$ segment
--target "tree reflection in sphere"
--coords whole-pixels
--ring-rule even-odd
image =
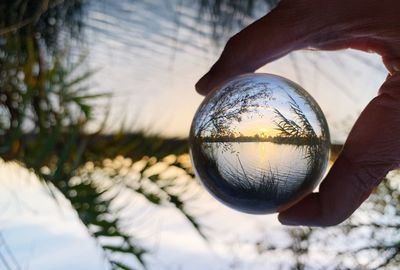
[[[207,190],[221,202],[239,211],[256,214],[263,214],[281,211],[293,204],[314,189],[323,176],[328,162],[330,143],[328,126],[322,111],[310,95],[298,85],[284,78],[268,74],[246,74],[233,79],[208,95],[200,106],[193,120],[190,135],[190,152],[196,174]]]

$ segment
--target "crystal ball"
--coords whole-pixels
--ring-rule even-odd
[[[285,78],[276,75],[255,73],[242,75],[232,79],[210,93],[201,104],[194,117],[191,128],[189,140],[191,158],[196,176],[207,190],[218,200],[234,209],[251,214],[265,214],[279,212],[288,208],[313,190],[322,178],[327,167],[330,151],[329,129],[323,113],[314,99],[299,85]]]

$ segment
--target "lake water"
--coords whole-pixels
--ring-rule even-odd
[[[245,143],[230,143],[228,146],[220,143],[208,143],[206,148],[209,156],[217,161],[218,167],[223,177],[230,178],[232,173],[240,179],[245,179],[251,177],[256,181],[261,181],[263,176],[267,173],[273,173],[281,184],[284,185],[286,180],[289,187],[296,189],[299,182],[294,179],[304,179],[309,170],[307,159],[307,147],[281,144],[277,144],[269,142],[247,142]],[[248,172],[247,175],[243,169]]]
[[[219,200],[237,210],[252,213],[269,213],[282,210],[309,192],[313,190],[325,171],[328,152],[315,146],[280,144],[269,142],[214,142],[212,143],[203,143],[198,147],[192,146],[191,152],[197,174],[207,190]]]

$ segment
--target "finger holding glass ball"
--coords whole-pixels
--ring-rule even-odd
[[[289,207],[313,190],[321,179],[325,171],[329,157],[330,142],[328,126],[322,111],[312,97],[296,83],[279,76],[268,74],[245,74],[227,82],[207,96],[198,109],[193,120],[190,135],[190,151],[195,173],[202,184],[213,196],[223,203],[239,211],[256,214],[264,214],[278,212]]]

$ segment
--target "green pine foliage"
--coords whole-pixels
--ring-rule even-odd
[[[123,188],[132,192],[132,196],[142,196],[151,205],[175,207],[188,221],[201,236],[205,237],[197,220],[187,209],[185,191],[192,182],[193,174],[189,165],[186,140],[178,139],[167,140],[155,135],[147,136],[143,133],[129,133],[124,130],[112,135],[102,134],[102,125],[97,132],[86,133],[87,124],[95,117],[94,104],[97,100],[109,98],[108,94],[91,93],[89,81],[94,72],[85,65],[85,56],[78,59],[71,58],[67,48],[56,48],[57,33],[63,28],[58,24],[52,25],[46,34],[42,32],[50,18],[56,17],[60,21],[73,23],[76,13],[82,13],[82,1],[66,1],[64,5],[49,1],[38,1],[38,7],[28,0],[9,3],[12,7],[12,12],[3,18],[1,26],[4,33],[0,47],[0,157],[7,161],[18,161],[24,166],[34,171],[48,188],[50,193],[56,188],[68,199],[90,234],[103,249],[112,269],[134,269],[125,262],[134,259],[146,269],[146,255],[148,251],[145,244],[123,226],[127,222],[120,214],[125,208],[117,205],[119,190]],[[18,30],[18,18],[13,18],[10,14],[17,16],[28,22],[26,26]],[[151,173],[153,166],[165,165],[163,169]],[[122,157],[124,166],[114,166]],[[165,173],[175,168],[175,174]],[[48,11],[47,5],[56,5]],[[38,32],[43,35],[38,39]],[[124,171],[131,172],[124,176]]]

